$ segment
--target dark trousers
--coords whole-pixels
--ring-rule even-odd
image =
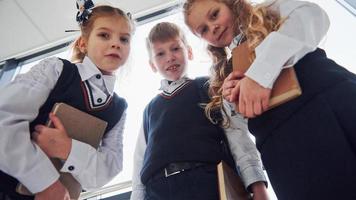
[[[145,200],[219,200],[216,165],[211,165],[209,166],[204,166],[167,177],[161,176],[162,177],[153,178],[148,181],[146,185],[146,193]]]

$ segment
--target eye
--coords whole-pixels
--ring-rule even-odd
[[[214,10],[211,14],[210,19],[213,20],[214,20],[218,17],[219,13],[219,9]]]
[[[173,47],[172,50],[173,51],[175,52],[180,50],[182,48],[179,46],[175,47]]]
[[[131,43],[130,42],[130,37],[126,36],[121,36],[120,39],[121,42],[125,44]]]
[[[105,32],[102,32],[98,34],[99,37],[106,40],[109,39],[110,39],[110,34]]]
[[[157,57],[161,57],[164,56],[164,52],[158,52],[154,55]]]
[[[207,26],[203,26],[200,31],[200,35],[202,36],[208,31],[208,27]]]

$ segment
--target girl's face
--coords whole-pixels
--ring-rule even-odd
[[[221,2],[214,0],[201,0],[194,2],[190,9],[190,13],[187,17],[187,24],[195,35],[207,41],[211,45],[217,47],[224,47],[229,46],[233,39],[235,35],[233,29],[233,17],[232,12],[227,5]]]
[[[183,43],[182,38],[177,37],[167,40],[169,41],[157,41],[152,43],[151,46],[152,56],[150,60],[150,64],[153,71],[156,72],[158,71],[165,79],[172,81],[178,80],[183,77],[186,73],[186,69],[188,64],[188,60],[192,60],[192,52],[190,47]]]
[[[119,16],[109,16],[105,17],[100,17],[96,19],[93,25],[93,28],[87,40],[83,38],[80,43],[80,48],[85,51],[86,51],[87,55],[91,60],[99,69],[103,74],[112,74],[121,66],[125,63],[128,57],[130,49],[131,31],[130,25],[123,17]]]

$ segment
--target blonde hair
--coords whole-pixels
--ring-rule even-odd
[[[278,29],[283,21],[277,13],[271,10],[266,6],[258,5],[254,6],[244,0],[214,0],[223,3],[230,9],[235,20],[232,25],[236,33],[242,32],[246,38],[246,41],[251,49],[255,49],[269,33]],[[221,48],[208,45],[208,50],[213,60],[213,65],[211,69],[211,73],[209,91],[209,95],[211,96],[211,100],[205,108],[206,116],[213,122],[217,120],[211,118],[211,112],[222,109],[225,113],[222,103],[223,98],[222,95],[222,86],[225,79],[232,70],[232,64],[228,60],[228,56],[226,47]],[[186,24],[188,25],[187,20],[190,14],[192,5],[196,2],[203,0],[186,0],[183,9]],[[256,55],[251,54],[249,59],[254,59]],[[224,120],[223,125],[228,125],[229,121]]]
[[[81,35],[73,42],[72,47],[72,52],[71,61],[76,63],[78,62],[82,62],[86,54],[86,52],[82,52],[79,47],[79,43],[81,39],[81,38],[88,39],[93,29],[93,25],[96,20],[97,19],[101,17],[106,17],[110,16],[114,17],[117,16],[121,17],[127,21],[127,22],[131,27],[131,31],[134,31],[134,23],[126,13],[122,10],[121,9],[106,5],[100,5],[102,6],[97,6],[92,9],[92,12],[89,18],[81,24],[79,25],[80,27]]]
[[[156,42],[165,42],[171,39],[178,38],[176,37],[180,38],[185,45],[188,45],[185,35],[183,32],[176,24],[168,22],[160,22],[162,23],[157,23],[150,31],[148,37],[146,41],[146,45],[149,55],[150,58],[152,58],[152,44]]]

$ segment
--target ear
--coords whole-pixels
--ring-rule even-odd
[[[85,54],[87,52],[86,47],[87,47],[87,43],[85,39],[81,36],[80,36],[78,44],[78,46],[81,52]]]
[[[194,56],[193,58],[193,53],[192,49],[190,45],[187,45],[188,54],[188,58],[189,60],[193,60]]]
[[[156,67],[150,58],[149,62],[150,66],[152,70],[152,71],[156,73],[157,72],[157,68]]]

